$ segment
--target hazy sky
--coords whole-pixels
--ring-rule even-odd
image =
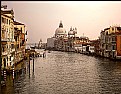
[[[77,36],[82,36],[83,34],[91,39],[97,39],[100,34],[100,31],[104,29],[115,24],[121,25],[121,1],[77,1],[3,1],[0,3],[5,4],[7,4],[8,9],[13,9],[14,11],[15,16],[15,20],[23,23],[26,25],[28,33],[27,38],[28,36],[28,42],[34,42],[38,43],[40,39],[41,38],[45,43],[47,40],[47,38],[49,38],[53,36],[55,32],[55,31],[59,26],[60,20],[62,20],[63,25],[67,32],[68,31],[69,31],[71,26],[77,28]]]

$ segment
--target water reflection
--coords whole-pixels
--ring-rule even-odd
[[[120,82],[121,76],[121,62],[117,62],[116,60],[116,62],[112,61],[110,61],[107,59],[102,59],[104,60],[99,60],[101,61],[96,64],[98,64],[97,69],[98,67],[99,82],[98,81],[100,92],[104,93],[102,92],[105,92],[111,94],[120,94],[121,92],[121,80]]]
[[[88,56],[76,53],[68,52],[70,53],[65,52],[61,52],[53,51],[50,53],[46,53],[46,58],[41,57],[37,58],[35,58],[34,63],[34,72],[33,69],[33,62],[31,59],[30,64],[30,70],[27,62],[26,65],[26,69],[22,73],[16,80],[14,84],[14,90],[9,87],[10,88],[6,90],[9,91],[10,89],[16,93],[14,94],[120,94],[121,92],[121,62],[115,61],[111,61],[107,59],[103,58],[100,58],[92,56]]]

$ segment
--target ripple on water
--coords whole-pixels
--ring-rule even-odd
[[[18,94],[18,92],[21,94],[121,94],[121,62],[117,62],[108,60],[109,59],[104,59],[92,56],[88,56],[76,53],[61,52],[55,51],[50,52],[52,53],[46,53],[46,58],[44,58],[40,57],[35,59],[35,70],[34,75],[32,72],[33,68],[32,62],[31,60],[31,65],[30,78],[27,71],[23,78],[21,75],[19,79],[15,82],[15,94]]]

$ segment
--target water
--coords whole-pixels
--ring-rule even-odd
[[[35,69],[33,73],[33,62],[31,59],[30,71],[30,76],[28,68],[26,68],[26,73],[22,73],[16,80],[15,79],[14,86],[9,86],[3,94],[121,94],[121,61],[111,61],[107,59],[95,57],[93,56],[88,56],[77,53],[68,52],[64,52],[52,51],[51,53],[47,53],[46,51],[46,56],[44,59],[43,57],[35,58],[34,62],[35,62],[34,67]],[[12,80],[8,81],[11,82]],[[27,67],[27,62],[26,65]]]

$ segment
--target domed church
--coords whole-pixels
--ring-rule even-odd
[[[59,28],[56,29],[55,34],[56,39],[57,38],[62,37],[63,38],[67,36],[66,31],[63,27],[62,21],[60,21]]]

